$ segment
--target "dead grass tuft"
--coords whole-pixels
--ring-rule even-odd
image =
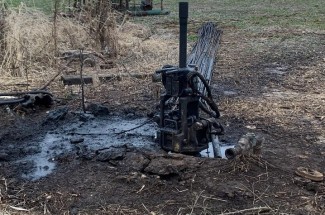
[[[91,20],[80,20],[85,14],[81,14],[75,18],[66,18],[58,15],[56,22],[56,37],[53,32],[53,20],[46,15],[41,11],[26,7],[23,3],[16,9],[9,9],[8,14],[3,21],[5,26],[1,43],[4,47],[1,52],[2,59],[0,75],[11,76],[25,76],[27,72],[36,73],[40,73],[46,70],[51,70],[54,66],[57,55],[55,47],[55,38],[57,42],[58,53],[62,52],[66,50],[77,49],[85,49],[97,51],[101,51],[109,42],[113,48],[112,52],[116,52],[116,38],[114,32],[116,25],[113,21],[113,15],[107,14],[104,16],[90,16]]]
[[[119,44],[120,62],[123,62],[123,64],[127,64],[127,67],[132,71],[140,72],[145,73],[151,73],[155,70],[166,64],[176,64],[178,57],[178,50],[177,48],[178,40],[172,37],[170,38],[165,38],[165,35],[161,34],[154,34],[149,28],[142,25],[129,22],[126,22],[122,29],[120,29],[119,34]]]
[[[42,12],[29,8],[22,4],[18,9],[10,9],[9,14],[5,19],[5,29],[3,42],[5,49],[2,50],[3,59],[1,65],[1,75],[10,76],[17,76],[21,77],[25,76],[28,72],[36,74],[43,72],[45,70],[50,70],[54,66],[55,58],[56,57],[52,31],[53,25],[52,21]],[[84,46],[91,46],[91,41],[86,31],[85,27],[70,19],[60,17],[58,20],[57,34],[58,50],[63,50],[77,48]]]

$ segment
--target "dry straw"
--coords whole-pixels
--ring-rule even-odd
[[[1,51],[2,60],[1,65],[1,75],[18,76],[24,76],[26,71],[34,73],[39,73],[54,67],[55,58],[58,56],[55,50],[53,30],[53,23],[52,18],[38,10],[26,7],[23,3],[16,9],[10,9],[4,20],[5,27],[3,30],[3,39],[1,43],[4,47]],[[93,20],[87,23],[84,23],[77,19],[67,18],[60,16],[57,19],[57,23],[56,30],[58,51],[62,52],[73,49],[97,49],[96,38],[91,32],[90,24],[93,24]]]
[[[81,49],[88,51],[99,52],[103,54],[108,54],[107,58],[115,57],[118,67],[123,69],[118,72],[130,72],[151,73],[156,69],[165,64],[174,64],[178,57],[177,44],[177,38],[165,32],[154,32],[149,28],[142,25],[126,21],[119,26],[116,22],[116,15],[110,8],[110,4],[105,4],[101,1],[103,5],[96,5],[88,10],[74,13],[74,17],[56,16],[56,21],[53,23],[53,14],[47,15],[38,10],[27,7],[23,3],[17,8],[12,8],[7,11],[6,15],[2,20],[3,25],[0,44],[2,48],[0,51],[0,77],[12,80],[23,77],[30,85],[37,85],[38,80],[44,82],[58,72],[58,68],[64,68],[67,66],[65,60],[58,60],[59,55],[69,50],[77,50]],[[99,9],[103,7],[109,8],[107,10]],[[102,73],[106,71],[96,71]]]

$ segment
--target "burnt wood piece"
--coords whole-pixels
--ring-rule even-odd
[[[145,79],[151,77],[151,74],[137,73],[129,73],[127,74],[117,74],[119,75],[111,74],[106,74],[98,75],[98,78],[100,82],[113,81],[121,81],[123,77],[130,77],[138,79]],[[81,84],[81,80],[79,75],[64,75],[60,77],[64,85],[79,85]],[[85,76],[83,77],[84,81],[84,84],[92,84],[93,82],[93,78],[90,76]]]
[[[64,85],[79,85],[81,84],[81,80],[80,76],[76,75],[64,75],[60,77],[62,78],[61,79]],[[83,78],[84,84],[92,84],[93,82],[93,80],[91,76],[84,76]]]

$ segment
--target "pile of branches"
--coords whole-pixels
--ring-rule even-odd
[[[218,49],[219,49],[222,31],[214,24],[210,22],[205,24],[199,29],[198,36],[198,40],[195,44],[191,52],[188,57],[188,65],[192,64],[198,66],[198,71],[208,82],[210,84],[212,77],[215,65],[215,60]],[[204,90],[203,83],[199,82],[199,89],[200,91]]]

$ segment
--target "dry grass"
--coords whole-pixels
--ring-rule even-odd
[[[156,69],[165,64],[176,63],[177,55],[177,39],[174,35],[170,34],[166,36],[166,32],[159,32],[155,34],[147,27],[127,21],[120,26],[116,23],[116,15],[109,11],[105,16],[97,15],[93,11],[89,11],[76,14],[74,18],[70,18],[61,16],[57,16],[54,34],[54,27],[53,18],[40,11],[22,5],[16,9],[10,9],[3,21],[5,25],[3,39],[0,43],[4,48],[0,52],[0,74],[3,86],[13,83],[21,83],[28,84],[32,87],[39,87],[53,76],[59,69],[64,71],[78,69],[78,65],[71,69],[65,60],[58,60],[59,54],[69,50],[76,50],[81,49],[104,54],[106,59],[116,55],[117,68],[121,73],[130,72],[151,73]],[[96,74],[108,72],[97,68],[86,68],[85,73]],[[103,31],[103,25],[106,26]]]
[[[127,64],[127,67],[129,67],[130,71],[134,71],[148,73],[148,72],[152,73],[156,69],[160,68],[163,64],[176,64],[178,57],[177,42],[178,42],[176,38],[165,38],[161,35],[153,34],[150,29],[146,27],[139,24],[135,24],[128,21],[119,32],[119,36],[120,58],[119,56],[120,63]]]
[[[20,77],[25,76],[27,72],[31,75],[41,75],[46,71],[47,73],[53,69],[56,56],[52,28],[53,30],[53,22],[44,13],[21,5],[17,10],[10,10],[9,14],[5,19],[5,23],[6,27],[3,41],[5,48],[1,54],[3,55],[3,60],[1,64],[1,70],[0,74],[6,76],[16,76]],[[87,32],[87,29],[82,25],[73,20],[61,17],[58,18],[57,31],[58,50],[61,51],[69,49],[77,49],[83,47],[92,47],[94,42]]]

